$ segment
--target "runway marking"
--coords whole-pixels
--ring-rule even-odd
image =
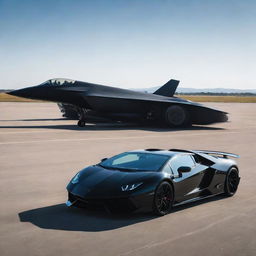
[[[53,133],[57,131],[55,130],[50,130],[48,131],[25,131],[21,132],[23,131],[17,132],[0,132],[0,135],[11,134],[23,134],[38,133]],[[71,130],[58,130],[58,134],[60,132],[74,132]],[[79,133],[79,130],[78,131]]]
[[[174,238],[167,239],[163,241],[147,244],[141,247],[139,247],[137,248],[124,253],[119,254],[119,256],[123,256],[133,254],[139,251],[146,249],[151,249],[151,248],[159,246],[176,241],[184,238],[187,237],[194,235],[211,228],[216,225],[222,223],[226,221],[234,218],[238,216],[243,214],[237,214],[235,215],[229,216],[220,220],[198,229],[194,231],[188,232],[184,234]]]
[[[60,139],[44,140],[40,140],[22,141],[2,142],[0,142],[0,145],[17,144],[39,143],[41,143],[48,142],[46,143],[53,142],[66,142],[70,141],[71,142],[80,141],[84,141],[111,140],[115,140],[132,139],[136,139],[155,138],[164,138],[168,137],[169,138],[175,136],[183,137],[186,136],[196,136],[213,135],[233,134],[237,134],[240,133],[239,131],[237,132],[218,132],[212,133],[214,132],[208,133],[198,133],[190,134],[192,133],[180,134],[175,134],[165,135],[167,134],[162,135],[144,136],[131,136],[123,137],[125,136],[117,137],[107,137],[91,138],[71,139]]]

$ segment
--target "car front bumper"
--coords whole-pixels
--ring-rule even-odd
[[[68,192],[68,199],[66,203],[67,206],[75,206],[83,208],[92,209],[104,209],[112,211],[124,212],[129,211],[127,212],[132,212],[138,210],[151,210],[152,208],[153,201],[154,197],[154,192],[150,193],[133,196],[118,198],[85,198],[78,195],[76,195],[70,192]]]

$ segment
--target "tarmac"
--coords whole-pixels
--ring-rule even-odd
[[[0,256],[59,255],[86,256],[145,255],[149,256],[162,255],[196,256],[201,255],[256,256],[256,156],[256,103],[207,103],[205,104],[229,112],[230,122],[204,126],[196,126],[183,130],[116,124],[91,124],[83,128],[76,127],[76,121],[63,119],[56,104],[48,103],[0,103],[0,189],[1,195],[0,218]],[[71,208],[66,207],[65,202],[67,198],[66,185],[76,172],[84,167],[98,162],[103,158],[125,151],[144,148],[162,148],[203,149],[224,151],[239,154],[238,164],[241,178],[240,186],[235,196],[227,198],[222,196],[176,208],[169,214],[163,217],[156,217],[150,213],[140,213],[129,215],[112,215],[106,212]]]

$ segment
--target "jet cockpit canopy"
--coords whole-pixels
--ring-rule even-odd
[[[50,86],[48,85],[56,86],[65,85],[74,84],[75,82],[75,80],[63,78],[56,78],[48,80],[41,84],[39,85],[46,85]]]

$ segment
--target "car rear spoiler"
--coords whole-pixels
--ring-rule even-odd
[[[224,152],[216,151],[200,150],[194,150],[195,153],[199,153],[210,154],[223,156],[224,158],[231,157],[235,158],[239,158],[240,156],[236,154]]]
[[[217,151],[203,150],[190,150],[174,149],[170,149],[170,151],[185,152],[190,153],[201,154],[199,153],[205,154],[216,155],[221,156],[225,158],[230,157],[237,158],[241,157],[239,155],[231,153]]]

